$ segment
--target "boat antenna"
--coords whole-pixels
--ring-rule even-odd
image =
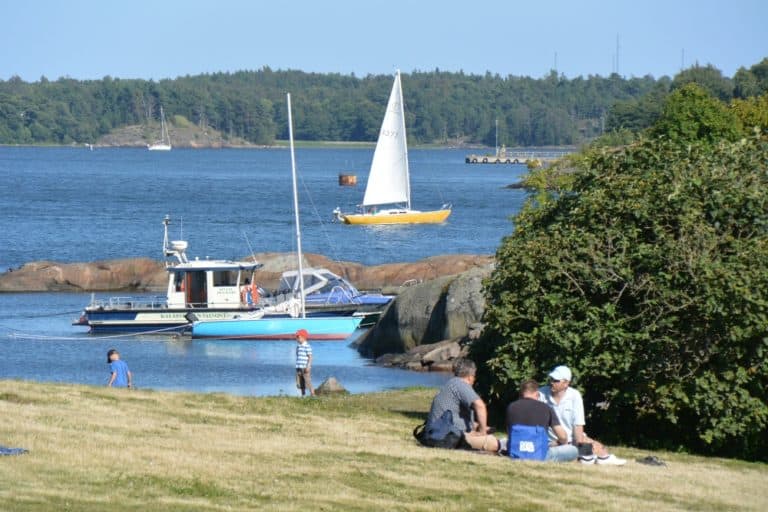
[[[256,257],[247,235],[245,231],[241,231],[244,237],[249,249],[251,253],[251,256],[254,262],[257,262]]]
[[[301,236],[299,212],[298,201],[298,191],[296,173],[292,114],[290,93],[286,93],[288,117],[289,139],[290,145],[291,165],[295,219],[296,237],[298,261],[298,272],[300,284],[301,318],[306,318],[304,295],[304,286],[302,260]]]

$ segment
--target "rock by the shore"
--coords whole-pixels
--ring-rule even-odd
[[[468,352],[468,339],[465,337],[446,340],[435,343],[417,346],[406,352],[397,354],[393,353],[385,354],[375,359],[376,364],[387,367],[397,367],[415,371],[429,371],[452,372],[455,360],[466,356]]]
[[[422,345],[467,336],[473,325],[481,321],[485,306],[485,301],[482,292],[482,280],[492,272],[492,263],[487,265],[474,268],[456,275],[447,275],[404,289],[386,311],[377,324],[359,341],[358,350],[365,356],[375,358],[388,353],[401,354]]]
[[[315,390],[316,395],[342,394],[347,394],[348,392],[334,376],[330,376],[319,386]]]

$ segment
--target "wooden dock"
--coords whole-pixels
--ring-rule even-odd
[[[494,154],[470,154],[465,157],[465,163],[470,164],[521,164],[528,165],[529,163],[540,166],[545,164],[549,164],[572,152],[570,151],[509,151],[503,146]]]

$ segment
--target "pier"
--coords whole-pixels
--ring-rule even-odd
[[[539,151],[510,151],[503,146],[493,154],[470,154],[465,157],[465,163],[470,164],[535,164],[542,165],[549,164],[572,152],[567,150]]]

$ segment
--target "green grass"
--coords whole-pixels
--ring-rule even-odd
[[[590,510],[765,510],[768,506],[765,484],[768,468],[763,464],[656,452],[670,464],[665,469],[634,464],[634,459],[649,453],[616,446],[615,453],[631,460],[625,467],[611,467],[512,462],[507,458],[419,447],[410,432],[424,418],[435,390],[427,389],[307,399],[288,397],[239,397],[222,394],[190,394],[0,380],[0,445],[26,447],[29,454],[0,458],[0,509],[18,511],[63,510],[90,511],[157,510],[170,511],[269,510],[540,510],[567,509]]]

